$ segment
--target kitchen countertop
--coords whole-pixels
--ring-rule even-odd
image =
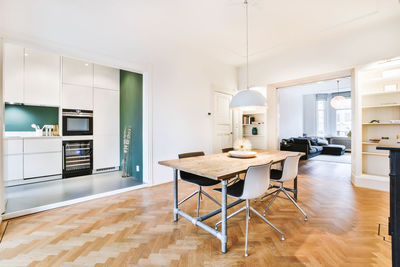
[[[5,132],[3,137],[5,140],[16,139],[39,139],[44,138],[42,139],[51,138],[61,138],[61,136],[36,136],[34,131],[30,132]]]

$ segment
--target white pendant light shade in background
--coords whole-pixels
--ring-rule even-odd
[[[340,96],[335,96],[335,97],[331,99],[330,103],[333,108],[335,109],[339,109],[344,108],[346,100],[346,98],[345,97],[338,95]]]
[[[254,90],[252,90],[246,89],[248,90],[243,90],[237,93],[232,99],[230,104],[230,108],[232,109],[251,110],[255,110],[264,109],[267,107],[266,104],[266,100],[264,96],[260,93]]]

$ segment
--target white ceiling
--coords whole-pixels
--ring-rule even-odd
[[[159,53],[165,48],[185,49],[189,48],[214,57],[228,64],[239,65],[244,63],[245,41],[245,20],[243,3],[239,0],[122,0],[71,0],[67,1],[63,0],[0,0],[0,32],[6,35],[27,36],[82,50],[94,49],[110,56],[133,55],[144,60],[155,52]],[[351,28],[358,27],[368,27],[368,24],[394,16],[400,16],[400,5],[398,0],[306,0],[299,1],[286,0],[249,0],[250,28],[250,50],[251,60],[258,60],[299,42],[318,40],[321,35],[327,35],[331,38]]]

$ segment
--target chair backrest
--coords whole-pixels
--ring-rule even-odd
[[[268,190],[270,182],[270,172],[271,166],[273,161],[262,165],[252,166],[248,168],[245,176],[243,192],[240,198],[243,199],[251,199],[256,198],[261,196]]]
[[[233,151],[235,149],[232,147],[228,148],[224,148],[222,149],[222,153],[226,153],[230,151]]]
[[[178,154],[179,159],[184,158],[193,157],[200,156],[204,156],[205,154],[204,152],[200,151],[198,152],[192,152],[188,153]]]
[[[300,152],[298,155],[293,156],[289,156],[285,159],[284,163],[282,176],[280,180],[281,181],[289,181],[295,179],[298,174],[298,172],[299,160],[301,156]]]

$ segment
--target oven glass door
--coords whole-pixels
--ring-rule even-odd
[[[80,117],[68,116],[64,116],[63,119],[63,134],[64,136],[79,135],[92,135],[93,133],[93,117]]]

